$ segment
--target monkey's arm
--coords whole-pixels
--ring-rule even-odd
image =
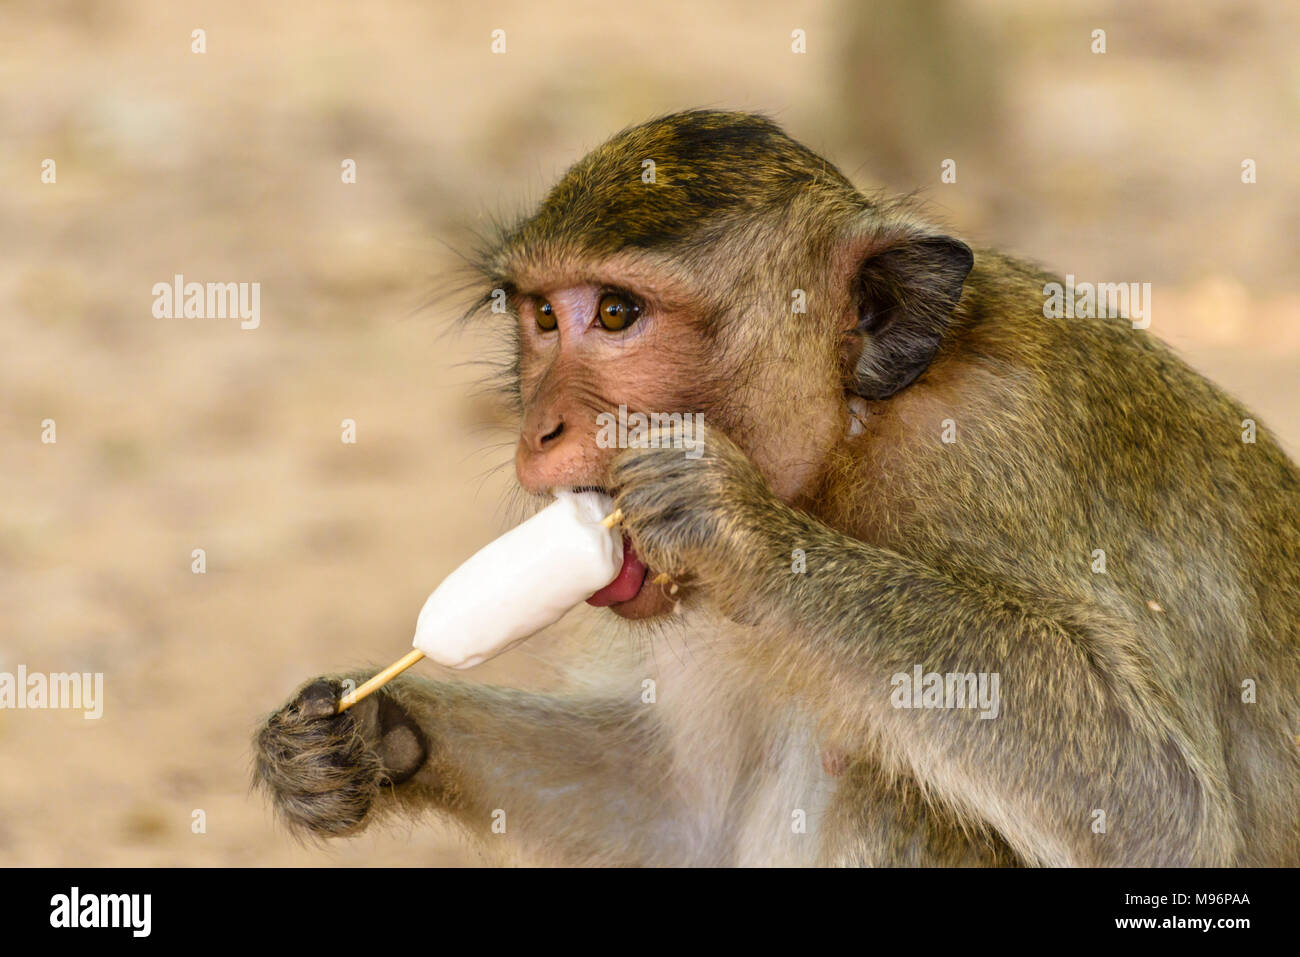
[[[321,835],[354,833],[388,812],[444,811],[485,843],[500,842],[539,862],[578,864],[684,863],[687,850],[674,835],[669,757],[651,708],[634,702],[551,695],[457,682],[430,681],[405,674],[341,716],[319,718],[333,743],[354,742],[353,727],[378,764],[309,747],[286,736],[278,719],[327,681],[330,689],[322,713],[331,714],[335,684],[331,678],[311,685],[267,723],[258,740],[259,776],[289,823]],[[368,781],[326,779],[318,764],[337,776],[339,767],[354,777],[385,773],[375,787]],[[369,794],[365,807],[350,795]]]
[[[431,740],[430,759],[409,784],[409,798],[447,810],[471,832],[487,840],[515,843],[534,860],[590,864],[640,864],[677,859],[670,825],[674,813],[666,739],[660,732],[651,707],[632,701],[552,695],[458,682],[436,682],[412,678],[398,690],[398,702],[415,718]]]
[[[628,450],[615,465],[614,481],[632,543],[649,566],[695,582],[724,612],[756,624],[743,653],[821,714],[828,732],[848,745],[869,748],[960,810],[989,823],[1026,859],[1048,864],[1231,864],[1235,830],[1220,769],[1194,728],[1210,716],[1186,714],[1159,684],[1142,635],[1084,607],[1027,602],[1008,588],[959,582],[913,560],[843,535],[776,499],[742,453],[723,437],[709,434],[704,459],[694,462],[671,448]],[[898,708],[894,675],[913,676],[916,665],[924,673],[997,674],[1001,691],[997,717],[983,720],[974,708]],[[807,572],[792,572],[793,550],[803,549]],[[1105,833],[1094,832],[1098,811],[1104,812]]]

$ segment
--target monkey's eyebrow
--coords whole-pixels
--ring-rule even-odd
[[[599,294],[620,293],[641,301],[648,301],[654,298],[636,290],[624,281],[610,281],[594,276],[582,276],[546,283],[549,288],[560,288],[584,286],[594,288]],[[547,294],[540,286],[524,285],[517,285],[513,283],[499,283],[496,287],[503,290],[507,298],[514,301],[529,297],[546,298]]]
[[[658,312],[668,312],[689,307],[691,300],[678,295],[674,296],[656,286],[637,281],[629,282],[629,277],[616,271],[605,273],[586,273],[569,276],[545,284],[551,288],[588,286],[596,290],[598,295],[618,293],[636,301],[646,308]],[[524,284],[504,283],[499,286],[504,289],[509,300],[514,304],[526,297],[545,298],[546,294],[541,287],[528,283]]]

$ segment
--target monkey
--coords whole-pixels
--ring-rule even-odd
[[[347,674],[314,678],[258,729],[254,775],[291,831],[317,839],[355,834],[390,815],[441,814],[501,859],[551,865],[1110,866],[1300,865],[1300,474],[1273,437],[1237,402],[1124,318],[1059,318],[1043,307],[1051,271],[996,250],[972,247],[933,225],[913,201],[865,191],[762,114],[701,110],[672,114],[624,130],[572,165],[534,211],[490,236],[476,258],[476,318],[505,296],[506,392],[520,418],[514,467],[522,490],[541,499],[556,489],[605,489],[622,512],[627,556],[616,594],[594,601],[602,635],[575,654],[567,686],[547,693],[407,674],[340,716],[333,712]],[[617,410],[703,416],[697,451],[687,455],[662,425],[615,449],[596,441],[598,415]],[[970,707],[964,675],[997,679],[997,714]]]

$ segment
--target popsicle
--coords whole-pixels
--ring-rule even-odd
[[[622,532],[602,523],[613,510],[612,499],[598,492],[560,492],[552,504],[481,549],[450,574],[429,597],[418,617],[413,645],[436,663],[459,669],[471,668],[537,633],[613,581],[623,566]]]
[[[617,527],[623,513],[613,509],[611,498],[598,492],[560,492],[550,506],[481,549],[454,571],[429,596],[418,617],[412,651],[339,700],[338,711],[343,712],[426,656],[441,664],[458,669],[472,668],[559,620],[569,609],[601,592],[625,571],[622,534]]]

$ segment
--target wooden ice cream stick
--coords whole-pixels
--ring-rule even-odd
[[[413,649],[401,658],[378,673],[352,692],[342,697],[339,702],[336,713],[341,714],[411,667],[425,656],[419,649]],[[617,509],[601,521],[601,525],[606,528],[612,528],[622,520],[623,516],[621,509]]]
[[[342,697],[338,704],[337,713],[342,713],[375,691],[412,666],[424,657],[424,653],[417,649],[413,649],[401,658],[378,673],[352,692]]]

